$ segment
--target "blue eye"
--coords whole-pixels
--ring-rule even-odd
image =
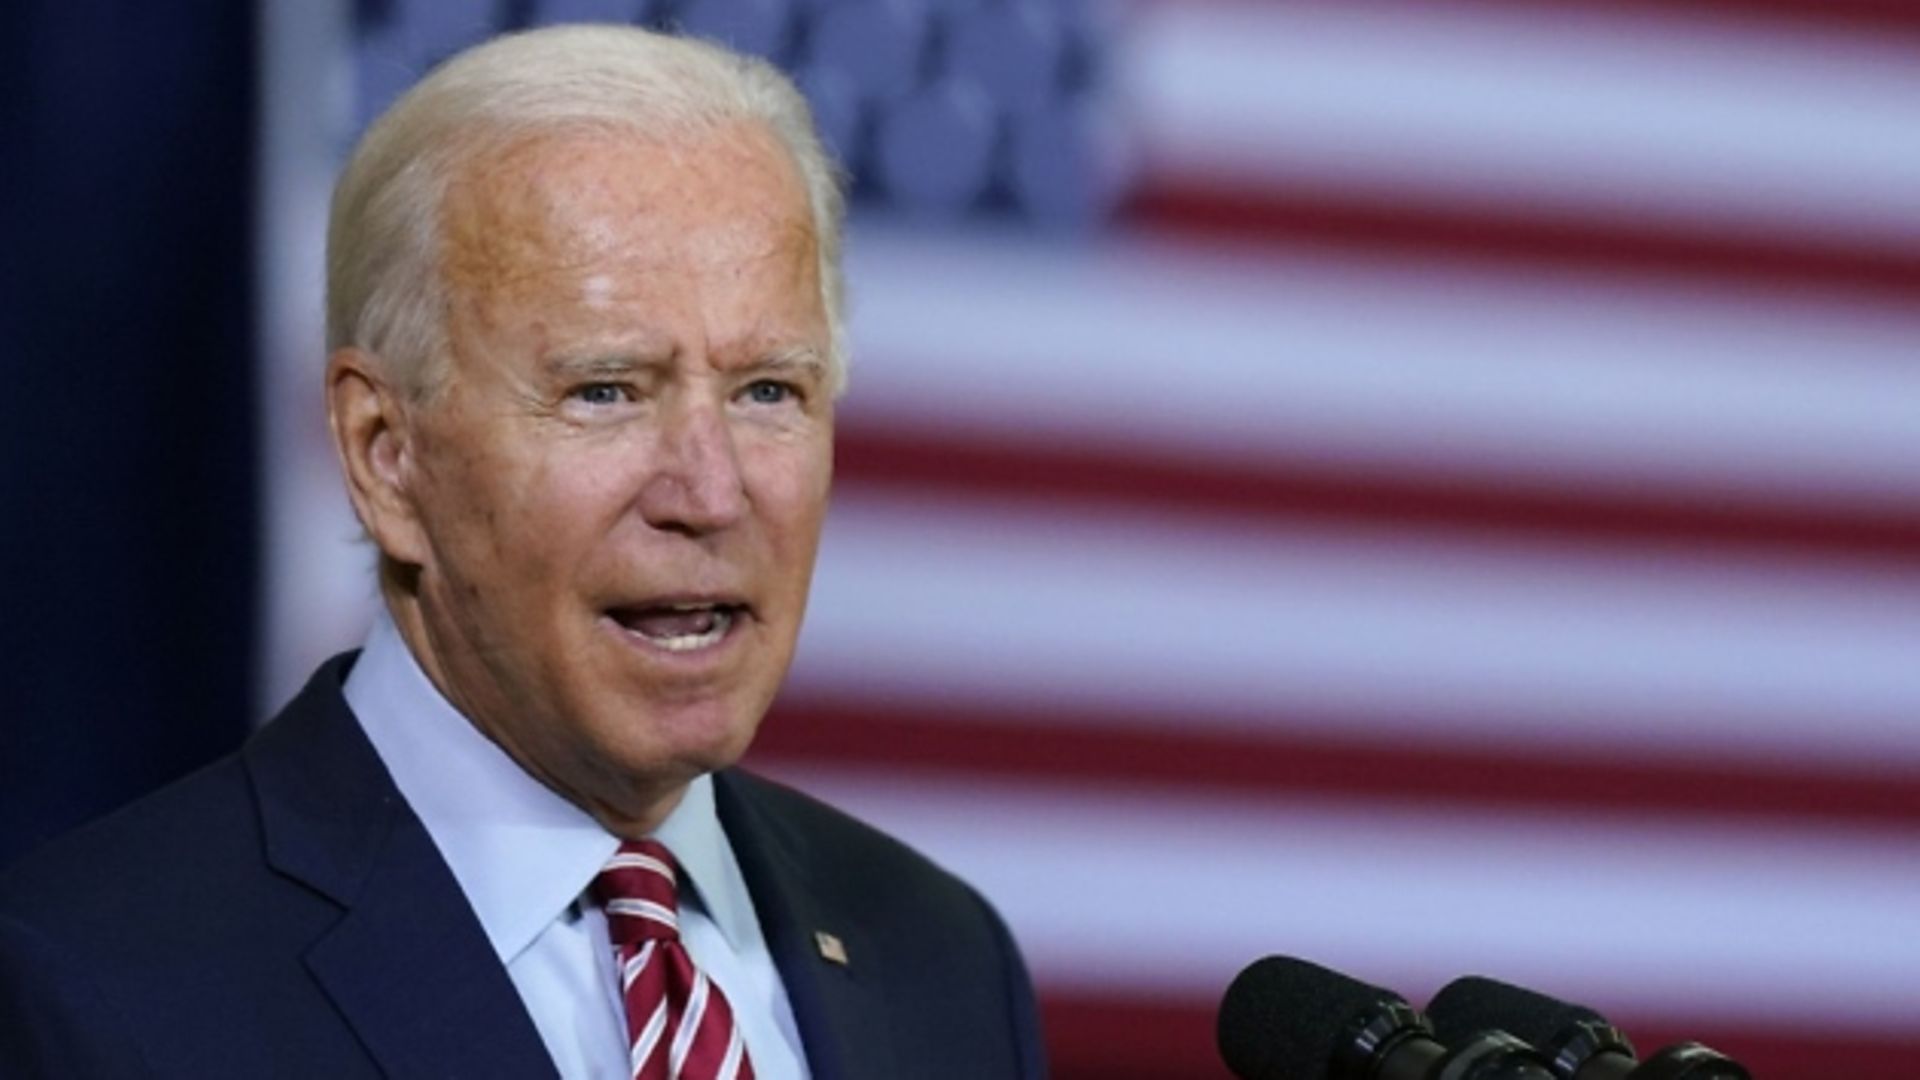
[[[786,383],[762,379],[749,384],[746,392],[749,400],[757,404],[781,404],[791,399],[794,395],[793,388]]]
[[[602,406],[619,404],[629,399],[627,393],[621,386],[611,383],[592,383],[577,388],[571,392],[575,398],[590,405]]]

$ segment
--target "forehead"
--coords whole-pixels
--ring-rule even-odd
[[[472,150],[451,178],[440,211],[442,271],[448,285],[458,290],[510,288],[516,281],[587,267],[671,268],[676,272],[730,271],[750,262],[811,258],[816,246],[802,180],[785,147],[761,124],[737,123],[697,132],[660,136],[605,129],[557,130],[495,141]]]

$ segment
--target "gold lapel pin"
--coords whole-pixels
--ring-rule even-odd
[[[849,965],[849,959],[844,943],[835,935],[822,931],[814,931],[814,940],[820,956],[827,961],[842,966]]]

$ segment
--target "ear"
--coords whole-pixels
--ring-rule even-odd
[[[403,390],[389,382],[379,357],[351,346],[334,351],[327,366],[326,387],[330,430],[356,515],[385,557],[404,566],[417,568],[425,561],[428,547],[411,486],[415,478],[413,417]]]

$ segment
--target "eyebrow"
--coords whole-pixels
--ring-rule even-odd
[[[825,379],[830,369],[826,357],[816,348],[809,346],[797,346],[776,352],[756,362],[743,366],[742,370],[750,372],[790,372],[803,374],[815,379]]]
[[[588,380],[613,378],[644,370],[659,371],[673,366],[671,358],[632,352],[557,354],[541,362],[541,370],[552,378],[560,380]],[[775,352],[732,369],[742,373],[785,373],[817,379],[826,379],[832,367],[821,350],[809,345],[801,345]]]
[[[642,369],[658,369],[668,365],[667,359],[629,352],[616,353],[562,354],[546,358],[541,365],[542,370],[552,377],[566,379],[592,379],[626,375]]]

